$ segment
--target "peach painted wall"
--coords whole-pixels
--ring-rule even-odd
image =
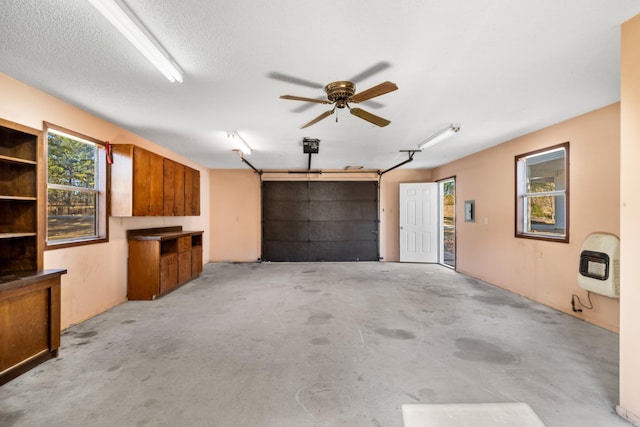
[[[261,205],[260,176],[251,169],[243,170],[230,170],[216,169],[210,171],[210,180],[211,200],[210,232],[211,261],[216,262],[232,261],[237,262],[255,262],[260,258],[261,250]]]
[[[0,105],[0,118],[43,130],[43,120],[103,141],[108,139],[112,144],[125,143],[141,146],[199,170],[201,183],[201,217],[147,217],[109,218],[109,242],[70,248],[44,251],[44,268],[67,268],[68,274],[62,276],[61,324],[63,328],[81,322],[125,301],[127,289],[127,250],[126,229],[179,225],[186,229],[205,230],[205,236],[209,234],[209,185],[208,170],[149,141],[47,94],[0,73],[0,91],[2,98]],[[204,244],[203,255],[205,262],[209,259],[209,246]]]
[[[475,200],[476,223],[457,222],[457,241],[456,266],[458,271],[488,282],[613,331],[619,330],[619,300],[592,294],[594,309],[575,314],[571,309],[571,294],[576,293],[586,302],[586,292],[580,289],[577,282],[577,268],[582,242],[592,232],[604,232],[620,236],[619,182],[620,162],[620,104],[614,104],[507,142],[433,170],[433,180],[456,176],[456,216],[463,219],[464,200]],[[570,244],[518,238],[514,238],[515,196],[514,156],[561,143],[570,141]]]
[[[620,404],[617,412],[640,427],[640,312],[638,308],[640,301],[640,275],[637,265],[640,258],[640,191],[637,186],[640,181],[640,169],[638,163],[640,157],[640,15],[624,23],[622,27],[621,100],[621,233],[621,302],[620,325]]]

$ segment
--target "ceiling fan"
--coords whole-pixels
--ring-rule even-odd
[[[348,105],[353,104],[369,100],[375,97],[397,90],[397,84],[387,81],[361,92],[357,93],[355,83],[348,81],[335,81],[326,85],[324,89],[327,95],[327,99],[319,99],[288,95],[283,95],[279,98],[284,99],[324,104],[334,104],[332,109],[324,112],[319,116],[300,127],[305,128],[318,122],[333,114],[336,108],[348,108],[350,113],[375,125],[381,127],[387,126],[390,121],[359,108]]]

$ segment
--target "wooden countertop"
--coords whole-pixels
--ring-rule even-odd
[[[203,231],[196,231],[182,230],[182,226],[177,226],[173,227],[153,228],[147,229],[127,230],[127,236],[128,240],[170,240],[185,236],[199,235],[203,234]]]
[[[64,269],[49,269],[49,270],[22,272],[17,272],[6,274],[0,276],[0,292],[11,290],[31,285],[40,281],[44,281],[57,275],[66,274],[68,270]]]

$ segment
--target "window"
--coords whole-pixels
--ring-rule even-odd
[[[516,156],[516,237],[520,237],[553,240],[564,242],[569,242],[569,142],[560,145],[534,152]]]
[[[108,172],[106,161],[105,144],[91,138],[45,123],[47,142],[47,204],[46,245],[48,249],[108,241],[107,226],[107,210],[108,196],[107,192]]]

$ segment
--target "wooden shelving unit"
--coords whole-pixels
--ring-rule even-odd
[[[0,119],[0,343],[0,385],[48,359],[56,356],[60,345],[60,276],[67,270],[53,270],[43,271],[44,223],[46,199],[43,177],[44,166],[41,131]]]

